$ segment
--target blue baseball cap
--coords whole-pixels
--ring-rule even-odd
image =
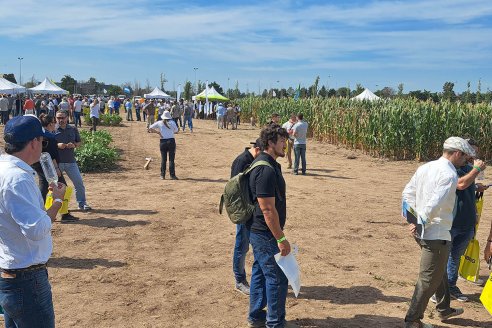
[[[38,118],[32,115],[24,115],[15,117],[9,120],[5,126],[4,133],[4,138],[5,142],[10,143],[16,143],[29,141],[33,139],[41,136],[52,139],[56,136],[53,133],[46,132]]]

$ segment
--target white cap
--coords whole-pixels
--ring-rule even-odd
[[[477,156],[475,151],[465,139],[458,137],[450,137],[444,142],[443,147],[443,149],[448,150],[456,151],[461,151],[469,156],[473,157]]]

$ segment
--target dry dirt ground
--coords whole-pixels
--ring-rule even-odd
[[[249,298],[235,291],[231,262],[236,228],[225,215],[218,215],[218,202],[234,158],[259,135],[259,130],[242,124],[237,131],[216,129],[212,121],[194,120],[195,131],[177,134],[176,172],[180,181],[159,180],[160,156],[158,134],[147,134],[143,122],[126,122],[120,127],[108,128],[122,154],[118,168],[111,173],[84,174],[88,201],[94,210],[89,213],[72,212],[81,219],[75,224],[54,224],[54,252],[49,263],[50,280],[52,285],[57,327],[245,327]],[[308,176],[293,176],[286,169],[286,159],[280,159],[287,185],[287,222],[285,230],[288,239],[299,246],[298,260],[302,274],[302,289],[297,299],[290,290],[287,302],[287,319],[292,320],[302,327],[403,327],[403,319],[411,297],[419,263],[419,249],[407,232],[406,226],[400,217],[400,195],[405,184],[420,164],[415,162],[396,162],[377,159],[349,150],[309,140],[307,154]],[[438,327],[492,327],[491,317],[479,302],[481,287],[459,281],[459,285],[472,301],[463,304],[453,301],[452,305],[465,307],[465,314],[446,323],[439,323],[433,304],[428,305],[426,320]],[[492,197],[486,197],[479,239],[483,244],[491,221]],[[145,156],[154,158],[149,170],[143,170]],[[252,257],[250,251],[247,261],[247,272],[251,271]],[[482,264],[481,276],[489,275],[486,265]]]

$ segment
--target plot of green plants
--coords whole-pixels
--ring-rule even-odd
[[[80,131],[82,142],[82,147],[77,148],[75,153],[77,162],[81,171],[84,172],[89,172],[108,171],[114,169],[119,158],[119,154],[116,148],[109,146],[113,140],[111,135],[108,131],[100,130],[95,132],[84,131]]]

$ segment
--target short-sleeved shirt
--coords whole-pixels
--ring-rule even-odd
[[[278,213],[280,226],[282,230],[286,220],[286,186],[285,181],[282,175],[280,164],[272,158],[269,154],[263,152],[252,162],[263,160],[268,162],[273,168],[266,166],[258,166],[251,171],[249,179],[249,183],[252,199],[255,200],[255,208],[252,219],[248,221],[247,226],[252,231],[270,231],[267,225],[262,211],[256,199],[259,198],[264,198],[275,197],[275,207]]]
[[[308,128],[308,124],[304,121],[298,121],[292,128],[297,135],[294,140],[294,144],[306,144],[306,140]]]
[[[237,157],[233,162],[231,168],[231,178],[242,172],[247,168],[248,168],[253,161],[254,161],[254,157],[250,153],[249,149],[247,149]]]
[[[167,122],[169,126],[169,128],[165,126],[164,121],[158,121],[153,124],[149,126],[149,129],[159,129],[161,135],[161,139],[173,139],[174,137],[174,133],[178,132],[178,128],[174,120],[167,120]]]
[[[76,127],[68,124],[64,130],[60,126],[56,131],[57,133],[55,137],[58,143],[71,143],[69,142],[75,143],[81,141],[80,135]],[[60,163],[72,163],[76,162],[75,156],[75,152],[73,148],[67,148],[63,149],[59,149]]]
[[[475,224],[476,220],[476,202],[475,195],[476,187],[474,182],[469,187],[463,190],[456,190],[456,212],[453,221],[452,227],[455,228],[470,229],[474,229]],[[457,169],[457,173],[459,177],[462,177],[469,173],[474,167],[467,165]]]

